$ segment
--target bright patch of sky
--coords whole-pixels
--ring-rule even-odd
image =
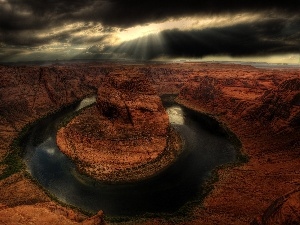
[[[261,14],[257,13],[258,14],[248,13],[240,13],[242,14],[231,15],[233,14],[224,15],[200,17],[200,16],[189,17],[185,17],[167,20],[162,22],[156,23],[151,23],[137,26],[125,29],[118,29],[115,35],[116,35],[118,41],[121,42],[132,40],[140,37],[152,34],[157,34],[162,31],[165,30],[177,29],[182,30],[203,29],[213,27],[231,26],[240,23],[250,23],[257,20],[261,18]]]

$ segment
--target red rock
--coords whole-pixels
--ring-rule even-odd
[[[299,183],[299,153],[300,149],[299,130],[300,113],[299,108],[300,95],[296,85],[300,77],[299,68],[293,69],[259,69],[249,66],[226,64],[186,63],[135,65],[127,65],[90,63],[91,64],[72,64],[49,66],[0,66],[0,156],[1,162],[10,152],[10,145],[19,132],[27,123],[32,122],[54,110],[91,94],[97,94],[97,90],[106,76],[113,74],[128,74],[141,73],[147,76],[159,94],[171,93],[176,94],[180,93],[179,98],[182,103],[189,107],[215,116],[236,134],[242,143],[244,152],[250,157],[250,161],[238,167],[219,169],[219,181],[214,184],[214,189],[204,201],[192,209],[190,218],[180,218],[178,224],[249,224],[254,218],[263,213],[273,200],[298,187]],[[7,219],[12,219],[18,216],[18,211],[12,210],[6,215],[3,210],[11,207],[26,206],[31,202],[35,204],[42,204],[46,201],[51,201],[35,183],[21,176],[14,183],[15,177],[1,182],[0,193],[1,215]],[[91,122],[88,127],[80,123],[75,126],[86,128],[82,133],[71,133],[86,142],[101,141],[102,133],[97,131],[118,133],[122,128],[120,121],[118,129],[113,126],[117,121],[106,119],[101,129]],[[139,219],[140,224],[167,224],[171,221],[161,218]],[[94,107],[83,112],[86,120],[92,119],[92,115],[100,112]],[[39,217],[39,210],[44,213],[45,209],[36,209],[26,217],[30,221]],[[4,172],[7,165],[1,164],[0,173]],[[260,113],[268,119],[258,117],[254,112]],[[276,107],[276,98],[280,99],[280,107]],[[94,131],[94,138],[89,138],[89,133]],[[203,91],[205,87],[209,88],[208,94]],[[87,151],[86,156],[93,158]],[[204,76],[209,78],[206,83]],[[207,100],[206,95],[212,100]],[[7,224],[15,224],[11,221]],[[272,119],[270,114],[275,115]]]
[[[161,101],[147,79],[141,75],[127,76],[117,74],[107,77],[103,83],[98,89],[97,102],[97,108],[93,107],[86,110],[78,116],[73,119],[67,126],[59,130],[57,137],[57,142],[62,152],[63,152],[75,161],[80,172],[102,181],[113,182],[126,182],[145,178],[153,175],[159,172],[175,160],[180,151],[180,145],[171,145],[173,141],[180,142],[180,138],[176,138],[176,136],[169,126],[169,122],[167,114],[162,105]],[[168,146],[173,146],[176,148],[171,148]],[[178,154],[173,154],[174,150]]]
[[[42,205],[22,205],[20,206],[12,207],[8,207],[0,209],[0,224],[4,224],[23,225],[27,224],[38,225],[42,224],[45,225],[104,225],[105,223],[103,218],[104,216],[102,211],[100,211],[94,216],[90,218],[86,219],[82,221],[78,221],[74,215],[70,215],[70,212],[67,214],[63,211],[59,209],[57,210],[50,209]]]
[[[276,132],[289,132],[288,130],[292,128],[295,129],[300,129],[300,122],[299,118],[300,112],[300,108],[297,103],[297,97],[300,93],[300,81],[299,77],[294,79],[286,80],[279,85],[277,89],[273,89],[269,90],[264,93],[259,100],[261,103],[254,108],[248,111],[248,118],[251,120],[260,121],[263,126],[270,126]]]
[[[299,188],[279,198],[270,205],[261,217],[259,217],[250,224],[255,225],[265,225],[286,224],[300,224],[300,190]]]

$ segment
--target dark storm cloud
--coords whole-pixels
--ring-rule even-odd
[[[23,51],[19,49],[5,49],[1,51],[0,54],[0,62],[4,60],[10,59],[10,58],[22,53]]]
[[[259,0],[227,0],[223,1],[217,0],[196,0],[174,1],[152,0],[143,1],[137,0],[112,0],[109,12],[105,14],[101,17],[101,21],[106,24],[115,26],[126,27],[144,23],[163,20],[170,17],[174,17],[196,15],[208,15],[224,13],[251,12],[266,11],[272,11],[278,13],[290,14],[291,13],[298,13],[300,9],[300,1],[296,0],[292,1],[273,1],[267,0],[263,1]]]
[[[300,52],[300,19],[290,21],[275,19],[270,21],[258,23],[246,24],[239,24],[234,26],[218,28],[212,28],[198,31],[196,30],[184,32],[176,30],[162,32],[163,39],[165,40],[167,49],[168,49],[167,55],[172,56],[188,56],[201,57],[207,55],[228,55],[235,56],[258,55],[265,55],[295,52],[293,53]]]
[[[95,29],[95,24],[91,23],[87,23],[82,26],[75,26],[67,29],[60,28],[58,25],[59,31],[55,31],[55,27],[54,25],[53,30],[45,28],[39,30],[35,29],[31,29],[31,26],[27,29],[14,30],[10,29],[0,32],[0,42],[10,46],[21,46],[34,47],[47,44],[50,44],[54,42],[58,42],[64,44],[76,45],[84,43],[89,44],[93,44],[96,42],[104,40],[105,37],[109,36],[106,34],[101,35],[101,31],[97,36],[81,35],[74,35],[75,33],[84,32],[89,29]]]
[[[50,37],[39,38],[35,36],[34,36],[29,32],[24,32],[18,35],[11,33],[7,33],[4,35],[0,34],[0,41],[6,44],[6,45],[22,47],[23,46],[30,47],[34,47],[46,44],[49,44],[52,40],[52,38]]]
[[[299,52],[299,21],[298,16],[300,9],[300,1],[271,1],[235,0],[227,1],[213,0],[197,1],[193,0],[177,1],[149,0],[144,1],[132,0],[44,0],[0,0],[0,43],[2,50],[1,57],[5,58],[6,49],[15,49],[12,55],[16,55],[27,47],[34,49],[48,44],[59,43],[65,46],[85,45],[88,53],[100,56],[109,52],[119,55],[127,54],[136,58],[154,58],[161,55],[171,56],[203,56],[209,54],[249,55],[289,52]],[[265,22],[250,24],[241,24],[220,28],[208,28],[204,30],[190,30],[186,31],[176,30],[161,31],[162,42],[158,43],[154,35],[123,43],[120,45],[103,48],[110,36],[114,35],[116,27],[123,29],[136,25],[167,20],[184,16],[200,16],[225,15],[233,13],[261,13],[270,19]],[[94,25],[100,27],[92,33],[88,33]],[[88,50],[89,46],[101,46],[101,48],[92,49]],[[76,27],[76,23],[81,24]]]
[[[170,17],[186,16],[197,14],[206,14],[208,15],[222,13],[242,12],[247,11],[255,12],[265,10],[272,10],[277,13],[287,14],[292,13],[299,12],[300,4],[300,0],[290,1],[255,1],[247,0],[243,1],[239,0],[224,1],[216,0],[197,1],[193,0],[177,1],[147,0],[148,1],[132,0],[102,0],[98,1],[88,0],[83,1],[81,0],[27,0],[22,1],[16,0],[7,0],[7,3],[0,2],[0,30],[40,29],[49,26],[61,25],[65,22],[69,21],[91,21],[100,22],[105,25],[121,27],[127,27],[143,23],[163,20]]]
[[[22,1],[14,0],[7,0],[6,3],[0,2],[0,30],[7,31],[30,30],[36,30],[54,27],[63,25],[68,22],[102,21],[101,20],[103,13],[100,13],[106,9],[105,4],[106,1],[96,1],[86,0],[74,1],[42,0],[44,1],[36,0],[26,0]]]
[[[130,57],[137,59],[152,59],[160,56],[177,57],[202,57],[208,55],[229,55],[231,56],[266,55],[288,53],[300,53],[300,18],[288,19],[272,19],[262,22],[251,23],[217,28],[209,28],[201,30],[193,30],[183,31],[175,29],[162,31],[159,35],[161,42],[153,41],[155,35],[153,35],[122,43],[119,46],[107,48],[106,51],[110,52],[127,54]],[[137,47],[141,51],[136,51]],[[163,42],[163,49],[161,46]]]

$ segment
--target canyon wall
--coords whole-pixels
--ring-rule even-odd
[[[278,198],[292,192],[300,186],[299,165],[300,148],[299,135],[299,119],[300,103],[299,84],[300,74],[299,69],[259,69],[249,66],[226,64],[185,63],[181,64],[122,65],[118,64],[98,64],[74,64],[43,66],[0,66],[0,173],[2,179],[0,183],[0,221],[10,224],[14,223],[12,215],[27,215],[28,221],[39,221],[47,217],[71,223],[82,223],[87,217],[77,211],[71,211],[77,216],[70,216],[68,209],[53,202],[44,191],[21,170],[14,168],[9,160],[12,150],[11,146],[13,141],[27,124],[84,97],[97,94],[98,88],[109,74],[130,74],[139,73],[146,75],[159,94],[169,93],[178,94],[178,101],[189,107],[209,114],[215,117],[237,135],[242,143],[242,151],[248,156],[249,161],[237,167],[226,167],[218,171],[219,181],[214,184],[214,189],[204,201],[203,205],[199,204],[192,209],[192,218],[181,224],[248,224],[259,216],[255,223],[261,223],[278,220],[279,224],[281,216],[271,217],[277,213],[269,213],[272,208],[265,211]],[[167,220],[158,217],[140,221],[145,224],[169,224]],[[31,212],[41,212],[42,217],[36,217]]]

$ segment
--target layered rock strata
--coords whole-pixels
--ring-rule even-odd
[[[90,95],[97,93],[97,89],[107,75],[114,73],[129,74],[139,72],[147,76],[159,94],[171,93],[176,94],[180,93],[180,101],[190,108],[211,114],[216,117],[234,132],[242,142],[243,150],[250,158],[248,162],[238,167],[221,169],[218,171],[219,179],[214,185],[213,190],[203,203],[196,204],[191,211],[192,217],[172,218],[166,220],[158,216],[154,218],[143,218],[137,222],[131,222],[137,224],[170,224],[170,222],[180,224],[248,224],[260,214],[264,220],[274,224],[278,217],[269,217],[269,215],[297,215],[286,210],[273,213],[264,213],[275,200],[300,186],[299,163],[300,151],[299,128],[299,91],[292,89],[296,79],[300,79],[300,68],[256,68],[252,66],[232,64],[204,63],[185,63],[134,65],[87,63],[84,64],[67,64],[43,66],[0,66],[0,175],[2,179],[0,183],[0,223],[9,224],[15,224],[20,215],[29,223],[42,224],[53,224],[60,219],[60,224],[72,224],[74,217],[67,216],[69,209],[50,199],[36,183],[24,176],[22,171],[18,174],[7,168],[12,168],[11,162],[6,161],[12,150],[10,146],[21,130],[26,125],[65,105]],[[207,93],[201,90],[209,87],[217,89],[209,91],[212,96],[208,102],[203,96]],[[73,210],[76,215],[81,217],[78,222],[83,221],[87,217]],[[281,98],[280,105],[276,105],[277,97]],[[296,192],[292,198],[297,200]],[[54,214],[60,216],[55,219]],[[290,114],[281,113],[286,111]]]
[[[120,74],[108,76],[98,89],[97,100],[97,105],[87,109],[78,116],[73,119],[67,126],[60,129],[57,134],[57,142],[61,151],[74,160],[80,172],[102,181],[111,182],[127,182],[142,179],[154,175],[175,160],[181,149],[180,139],[170,127],[167,113],[163,107],[160,99],[156,92],[152,87],[147,79],[140,75],[125,76]]]
[[[265,77],[257,78],[253,86],[249,80],[242,84],[240,79],[228,79],[205,76],[199,79],[199,83],[186,84],[179,95],[178,101],[195,110],[205,112],[217,118],[238,135],[243,147],[242,151],[249,156],[249,161],[239,167],[229,169],[222,169],[218,171],[219,179],[214,191],[205,200],[204,205],[211,210],[200,216],[191,224],[203,223],[209,218],[225,224],[249,224],[252,216],[268,208],[261,218],[256,220],[253,224],[296,224],[300,223],[298,202],[300,179],[299,172],[300,166],[299,162],[300,144],[299,138],[300,128],[299,116],[300,112],[299,100],[300,88],[300,78],[298,74],[280,81],[268,78],[268,84]],[[290,191],[295,194],[288,198],[284,197],[284,201],[278,201],[272,203],[275,199]],[[224,211],[226,215],[216,217],[213,212]],[[287,72],[283,71],[279,75],[288,76]],[[263,82],[268,88],[264,88]],[[226,205],[220,203],[226,202]]]

